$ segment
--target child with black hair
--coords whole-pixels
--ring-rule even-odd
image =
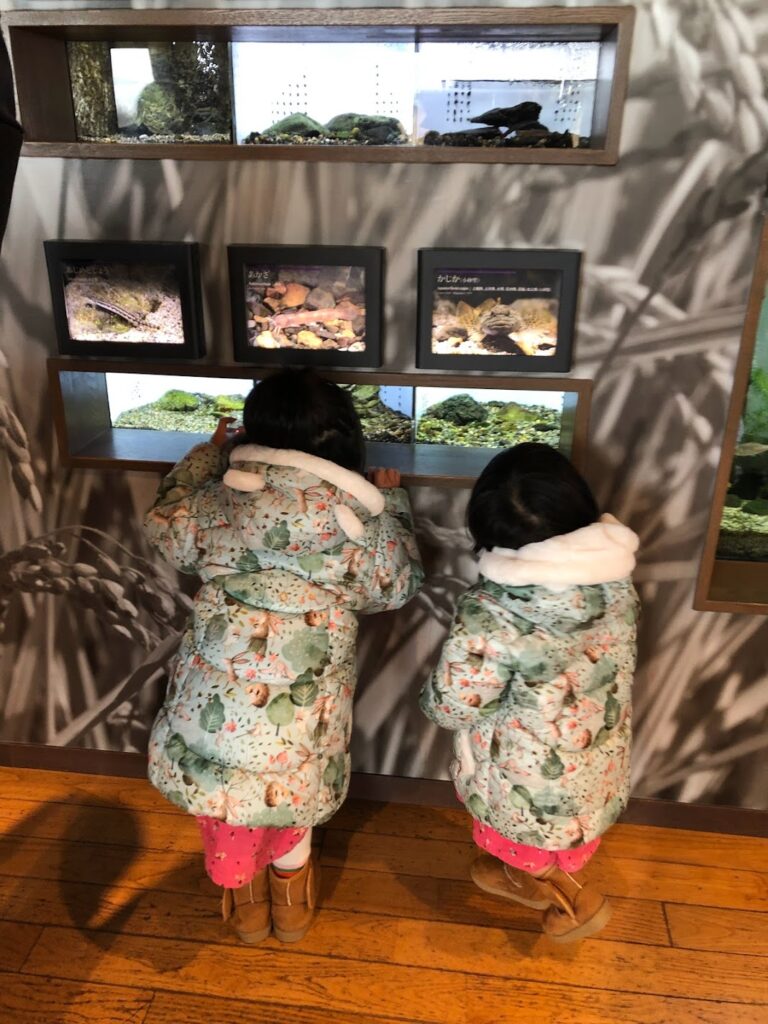
[[[166,477],[145,523],[149,540],[179,571],[201,576],[202,583],[149,744],[149,779],[168,799],[199,819],[209,877],[223,888],[223,913],[245,942],[259,942],[272,932],[283,942],[297,941],[308,931],[317,899],[318,872],[310,857],[312,827],[329,819],[344,801],[349,781],[357,615],[402,607],[419,589],[423,576],[407,496],[395,471],[373,470],[371,483],[364,478],[365,444],[350,394],[310,371],[283,371],[257,384],[245,402],[242,429],[233,437],[224,418],[210,442],[196,446]]]
[[[484,852],[472,866],[472,878],[483,891],[544,911],[543,930],[557,942],[573,941],[600,931],[611,913],[604,896],[574,879],[626,805],[629,789],[631,690],[636,654],[637,597],[631,581],[638,541],[634,533],[609,516],[601,516],[588,485],[563,455],[546,445],[530,443],[511,448],[492,459],[476,483],[468,506],[468,526],[479,555],[479,581],[459,599],[454,622],[435,672],[421,694],[421,708],[432,721],[454,732],[453,778],[459,796],[474,819],[473,839]]]

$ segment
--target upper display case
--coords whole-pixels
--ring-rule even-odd
[[[440,162],[616,163],[634,14],[632,7],[546,8],[402,9],[150,10],[11,12],[6,15],[28,154],[118,157],[252,158]]]
[[[590,381],[541,378],[463,378],[443,375],[342,372],[323,374],[350,391],[362,423],[370,465],[400,470],[406,483],[470,486],[496,450],[524,441],[539,441],[557,447],[583,469],[591,386]],[[244,400],[256,380],[271,371],[239,366],[122,364],[61,358],[48,360],[54,417],[62,462],[71,467],[166,470],[196,443],[210,438],[220,416],[240,417]]]
[[[768,614],[768,223],[767,219],[763,226],[758,259],[753,281],[736,370],[731,402],[716,481],[694,606],[701,610],[709,610]]]

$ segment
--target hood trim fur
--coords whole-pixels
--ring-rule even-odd
[[[579,530],[541,542],[527,545],[517,550],[500,548],[482,554],[478,566],[480,574],[495,583],[511,586],[541,585],[553,590],[564,590],[571,586],[585,586],[618,581],[631,576],[636,564],[635,554],[640,543],[636,534],[609,515],[603,515],[599,521]]]
[[[385,499],[381,491],[359,474],[339,466],[332,462],[307,453],[286,449],[269,448],[256,445],[240,445],[233,450],[230,457],[230,463],[233,468],[242,463],[257,463],[274,466],[295,468],[309,473],[331,484],[346,493],[350,494],[360,502],[372,516],[378,516],[384,511]],[[234,470],[238,475],[238,480],[246,475],[261,476],[260,474],[249,474],[241,470]],[[230,469],[223,479],[228,484],[227,477],[234,469]],[[237,485],[234,485],[236,489],[243,489]]]

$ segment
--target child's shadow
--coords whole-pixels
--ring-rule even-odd
[[[0,874],[5,875],[2,895],[3,917],[48,927],[75,928],[79,934],[80,962],[88,967],[88,975],[98,975],[100,958],[118,949],[120,956],[162,969],[145,936],[168,938],[168,914],[162,903],[203,903],[198,913],[205,913],[206,905],[215,921],[216,900],[200,895],[200,863],[196,855],[169,857],[167,851],[146,850],[139,813],[111,802],[91,797],[88,806],[67,801],[44,803],[5,830],[0,845]],[[195,947],[179,941],[173,948],[174,971],[196,955]],[[55,941],[60,948],[62,937],[57,936]]]

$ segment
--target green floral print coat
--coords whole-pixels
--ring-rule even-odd
[[[423,576],[407,495],[401,488],[381,492],[358,474],[304,453],[242,445],[230,455],[208,442],[193,449],[166,477],[144,524],[150,541],[179,571],[200,576],[202,584],[171,675],[165,702],[154,724],[149,745],[149,779],[171,801],[191,813],[250,827],[309,827],[330,818],[344,800],[349,780],[349,746],[356,675],[357,613],[399,609],[419,590]]]
[[[636,655],[637,597],[630,579],[637,542],[636,535],[608,516],[590,527],[515,551],[497,549],[480,557],[480,580],[459,599],[455,619],[437,668],[422,693],[421,708],[432,721],[454,732],[455,759],[450,770],[458,793],[472,816],[511,841],[547,850],[565,850],[595,840],[615,821],[627,803],[630,781],[631,691]]]

